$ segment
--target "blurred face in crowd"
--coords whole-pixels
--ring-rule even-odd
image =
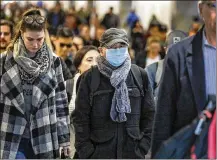
[[[56,4],[55,9],[54,7],[54,12],[57,13],[61,10],[61,4]]]
[[[150,32],[151,36],[159,36],[160,32],[159,34],[159,27],[158,26],[154,26],[150,28]]]
[[[138,28],[142,27],[142,26],[140,22],[141,21],[137,21],[135,27]]]
[[[151,42],[148,48],[149,48],[149,52],[156,54],[158,54],[160,52],[161,48],[161,46],[159,42],[154,42],[156,41],[152,42]]]
[[[9,44],[9,43],[11,40],[12,36],[10,32],[10,27],[7,25],[1,25],[0,28],[0,49],[6,49],[6,48]]]
[[[199,8],[201,16],[205,24],[206,30],[211,32],[212,33],[216,33],[216,1],[206,1],[199,4]]]
[[[71,15],[67,15],[65,18],[65,21],[64,26],[69,28],[72,29],[76,27],[77,25],[77,20],[75,16]]]
[[[68,38],[64,37],[58,37],[55,43],[56,47],[55,45],[56,50],[56,54],[60,57],[64,59],[67,58],[72,51],[72,44],[73,38],[71,37],[66,37]]]
[[[83,44],[84,46],[83,41],[80,37],[75,36],[73,39],[73,43],[77,45],[78,46],[78,50],[79,49],[83,48]]]
[[[90,39],[90,30],[88,26],[86,25],[82,27],[80,33],[80,34],[83,38],[87,40]]]
[[[27,29],[25,29],[27,30],[22,33],[22,38],[24,42],[25,46],[27,50],[30,54],[34,54],[42,47],[45,37],[45,32],[44,30],[38,31],[34,31]]]
[[[96,31],[96,39],[99,40],[100,40],[100,39],[102,35],[105,31],[105,29],[103,28],[98,28]]]
[[[83,58],[79,67],[80,68],[78,68],[81,74],[91,68],[91,66],[96,65],[96,59],[98,55],[99,57],[99,52],[95,50],[91,50],[87,52]]]

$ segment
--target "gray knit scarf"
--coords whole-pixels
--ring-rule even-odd
[[[40,75],[44,74],[49,70],[50,66],[51,53],[47,46],[45,42],[44,42],[42,46],[37,52],[35,57],[31,59],[32,58],[29,58],[27,51],[21,38],[20,37],[14,45],[13,55],[14,59],[18,65],[18,67],[20,74],[21,79],[25,81],[30,84],[33,83],[36,78]]]
[[[111,84],[115,89],[114,95],[113,96],[111,108],[110,112],[110,116],[113,121],[118,122],[123,122],[127,120],[125,113],[131,113],[130,101],[129,99],[127,86],[125,82],[131,67],[131,61],[130,57],[127,57],[127,59],[125,61],[120,67],[116,68],[115,68],[111,65],[109,63],[104,57],[100,56],[98,56],[97,59],[97,65],[100,72],[104,75],[110,79]]]

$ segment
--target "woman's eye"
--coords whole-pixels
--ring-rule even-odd
[[[92,59],[87,59],[88,62],[92,62]]]

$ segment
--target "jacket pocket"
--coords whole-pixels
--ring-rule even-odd
[[[140,92],[138,88],[134,87],[135,88],[128,88],[128,94],[130,99],[131,113],[128,113],[126,114],[127,118],[126,124],[127,128],[132,127],[139,126],[140,122],[141,105],[141,103],[142,97]]]
[[[108,159],[115,158],[116,148],[115,150],[116,146],[115,148],[116,144],[116,139],[115,141],[114,137],[112,137],[110,138],[105,141],[100,143],[94,142],[93,143],[95,147],[95,149],[93,153],[90,157],[92,159],[98,159],[98,158],[102,159],[103,156],[104,159]]]
[[[95,92],[93,96],[93,101],[92,112],[92,116],[97,117],[105,117],[109,116],[110,112],[111,105],[112,101],[112,95],[114,95],[110,93],[112,93],[112,90],[101,90],[96,92]]]
[[[112,139],[115,135],[115,129],[112,129],[110,126],[109,128],[103,129],[91,129],[90,138],[93,142],[98,143],[103,143],[108,141]]]
[[[132,139],[137,140],[141,140],[143,137],[143,133],[140,132],[140,128],[138,127],[129,127],[131,128],[126,128],[127,132],[127,135],[131,137]]]
[[[124,143],[124,155],[125,157],[123,158],[128,158],[132,159],[133,158],[135,159],[140,158],[144,159],[145,158],[145,154],[142,153],[144,153],[142,149],[141,151],[141,144],[140,144],[143,138],[143,133],[140,133],[140,131],[139,127],[129,127],[131,128],[126,128],[127,132]]]
[[[130,101],[131,107],[131,114],[140,114],[141,110],[141,103],[142,97],[139,89],[135,87],[136,88],[128,88],[128,93]]]

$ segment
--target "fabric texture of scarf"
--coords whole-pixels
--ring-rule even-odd
[[[13,55],[14,59],[18,65],[19,70],[21,79],[28,82],[29,83],[33,83],[36,78],[40,75],[46,74],[49,69],[51,64],[51,58],[52,54],[45,42],[43,44],[41,48],[36,52],[36,56],[33,58],[29,58],[28,54],[23,41],[20,37],[14,45]]]
[[[124,113],[131,113],[131,109],[130,102],[128,94],[128,89],[125,81],[127,77],[131,67],[131,60],[129,56],[120,67],[116,68],[109,64],[109,63],[104,57],[100,56],[98,56],[97,59],[97,65],[100,72],[104,75],[110,79],[111,84],[115,89],[114,95],[113,96],[111,108],[110,112],[110,116],[113,121],[118,122],[123,122],[127,120],[126,114]]]

